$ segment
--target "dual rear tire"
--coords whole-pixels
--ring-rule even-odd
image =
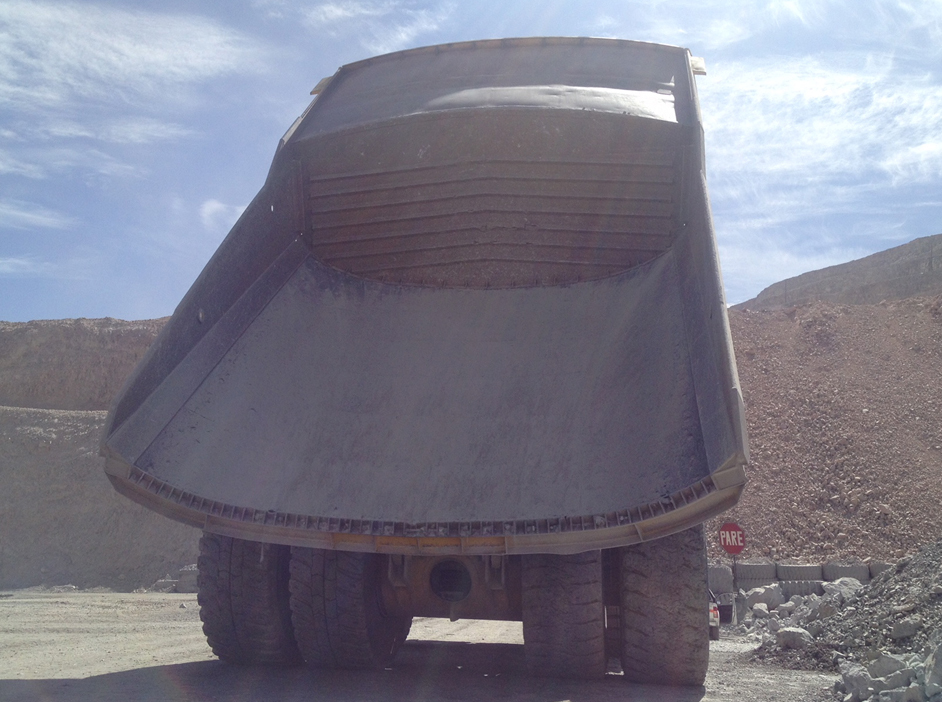
[[[564,556],[539,554],[522,556],[522,613],[526,664],[530,675],[589,679],[603,677],[607,662],[604,637],[605,615],[603,600],[601,551]]]
[[[233,663],[253,665],[296,665],[303,661],[294,637],[288,593],[290,547],[236,539],[205,532],[200,541],[200,554],[198,562],[198,599],[204,633],[213,652],[222,660]]]
[[[200,614],[209,646],[222,661],[246,665],[297,665],[303,662],[315,668],[366,668],[387,665],[408,634],[411,618],[385,616],[382,608],[380,588],[382,558],[377,555],[285,547],[205,533],[201,539],[198,577]]]
[[[709,655],[709,636],[707,568],[706,550],[702,525],[656,540],[621,549],[621,575],[622,667],[627,680],[639,683],[685,686],[703,685],[707,670]]]
[[[609,656],[619,658],[626,680],[638,683],[699,687],[705,680],[709,655],[709,637],[706,551],[702,526],[656,540],[607,552],[611,577],[603,578],[603,553],[597,551],[568,556],[537,555],[523,557],[523,621],[526,662],[531,675],[593,679],[603,677]],[[606,638],[606,614],[610,629]],[[608,609],[605,602],[619,603]]]
[[[291,548],[290,603],[295,634],[301,654],[308,665],[317,668],[381,668],[390,662],[407,636],[412,618],[387,616],[383,609],[380,588],[384,574],[381,569],[385,559],[378,555],[306,548]]]

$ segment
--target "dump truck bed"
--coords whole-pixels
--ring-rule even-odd
[[[702,135],[689,56],[683,49],[615,40],[540,39],[478,42],[406,51],[342,67],[281,142],[267,181],[180,305],[112,408],[102,446],[108,474],[118,491],[153,509],[211,532],[272,543],[391,553],[566,553],[633,543],[685,529],[734,504],[745,481],[746,437],[704,178]]]

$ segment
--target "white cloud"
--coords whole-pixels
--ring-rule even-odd
[[[305,22],[318,31],[326,31],[336,36],[342,33],[356,33],[362,46],[373,54],[386,53],[414,46],[419,36],[436,32],[454,11],[454,3],[446,2],[428,7],[412,2],[391,0],[383,2],[331,2],[318,4],[304,11]]]
[[[0,4],[0,103],[29,112],[46,110],[70,104],[79,99],[142,105],[153,99],[167,99],[181,87],[236,70],[249,70],[258,60],[258,51],[246,38],[205,18],[132,11],[88,3],[7,2]]]
[[[36,256],[0,257],[0,277],[13,278],[53,278],[61,280],[84,281],[100,281],[101,257],[94,254],[81,255],[73,253],[54,261],[42,260]]]
[[[327,24],[370,17],[380,17],[388,15],[396,10],[396,5],[390,2],[380,3],[340,2],[331,2],[318,5],[306,11],[307,20],[310,24],[317,25]]]
[[[689,46],[698,52],[719,50],[745,40],[760,32],[774,21],[770,11],[758,3],[732,3],[722,0],[685,1],[671,2],[668,9],[665,3],[611,5],[588,20],[586,27],[590,30],[601,30],[607,35],[685,46]],[[574,34],[584,31],[574,27]]]
[[[100,3],[0,1],[0,121],[5,123],[4,137],[10,134],[6,152],[0,153],[0,174],[41,178],[53,173],[77,169],[81,178],[136,175],[140,169],[125,163],[126,152],[111,147],[179,141],[196,133],[178,122],[188,109],[202,99],[194,88],[226,74],[258,71],[263,63],[261,49],[255,41],[204,17],[121,9]]]
[[[828,4],[833,4],[826,1],[814,0],[771,0],[766,8],[771,18],[777,21],[795,19],[807,26],[820,20],[823,15],[823,11]]]
[[[4,199],[0,201],[0,227],[8,227],[18,229],[66,229],[74,225],[74,219],[55,211],[42,206],[21,201]]]
[[[33,141],[53,139],[59,140],[82,139],[114,144],[143,144],[177,140],[195,135],[195,131],[172,122],[146,117],[130,116],[111,120],[97,120],[93,122],[85,123],[62,117],[53,117],[31,127]]]
[[[101,140],[116,143],[128,143],[141,144],[168,141],[174,141],[194,135],[193,131],[180,125],[155,119],[139,117],[118,120],[108,124],[99,132],[98,136]]]
[[[942,177],[942,140],[923,142],[890,155],[883,161],[883,166],[894,175],[894,179],[904,181],[937,179]]]
[[[857,0],[851,5],[845,0],[745,0],[733,3],[726,0],[679,0],[644,3],[617,3],[612,0],[597,2],[598,14],[589,17],[583,25],[574,28],[574,34],[601,28],[607,35],[687,46],[697,53],[732,52],[751,39],[750,52],[793,53],[807,46],[808,39],[817,35],[816,47],[821,47],[822,41],[832,46],[866,43],[907,54],[916,46],[920,52],[930,48],[936,55],[942,54],[942,4],[937,0]]]
[[[5,277],[21,277],[47,274],[52,270],[53,266],[49,263],[36,261],[34,258],[27,257],[15,258],[8,258],[0,257],[0,276]]]
[[[594,30],[593,35],[597,33],[604,33],[603,36],[615,36],[609,32],[617,31],[619,23],[616,19],[609,14],[605,13],[601,13],[595,17],[590,21],[589,25]]]
[[[707,143],[707,163],[716,228],[730,302],[739,302],[780,279],[863,256],[917,236],[935,233],[924,228],[936,203],[927,204],[926,216],[914,211],[920,191],[930,194],[942,177],[942,86],[939,79],[890,54],[860,50],[855,52],[824,52],[809,56],[782,56],[711,62],[709,75],[698,82]]]
[[[42,169],[35,165],[24,161],[0,149],[0,174],[16,175],[31,178],[40,178],[44,175]]]
[[[40,146],[22,151],[24,155],[33,163],[28,164],[36,178],[45,178],[52,174],[73,173],[87,182],[97,177],[110,178],[114,177],[127,178],[140,177],[143,173],[142,168],[123,161],[100,149],[80,146]]]
[[[245,209],[245,205],[240,206],[228,205],[214,199],[210,199],[202,203],[199,212],[201,221],[205,229],[212,232],[228,231]]]
[[[892,60],[859,54],[842,54],[819,57],[782,58],[752,63],[735,62],[715,64],[707,81],[700,84],[701,100],[711,157],[711,173],[763,174],[764,178],[792,179],[793,184],[822,182],[846,176],[870,173],[877,177],[924,179],[942,172],[942,152],[939,148],[938,125],[942,123],[942,88],[928,78],[893,69]]]

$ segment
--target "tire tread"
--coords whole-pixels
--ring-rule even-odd
[[[222,660],[233,663],[252,665],[295,665],[301,662],[291,623],[288,601],[288,547],[261,543],[204,533],[200,540],[200,554],[198,562],[198,600],[204,633],[213,652]]]
[[[706,550],[702,525],[676,534],[621,549],[622,567],[622,628],[623,632],[622,665],[626,679],[632,682],[665,685],[700,686],[705,679],[709,658],[709,633]]]
[[[539,554],[522,556],[522,609],[525,658],[528,671],[535,676],[590,679],[603,677],[606,667],[601,551],[564,556]]]
[[[338,668],[357,669],[382,667],[389,663],[408,634],[411,618],[385,616],[380,600],[381,555],[295,547],[291,557],[290,605],[299,647],[306,664],[315,668]]]

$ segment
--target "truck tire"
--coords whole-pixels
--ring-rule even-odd
[[[777,580],[782,581],[794,581],[817,580],[822,580],[822,566],[818,564],[809,565],[789,564],[778,563],[776,567]]]
[[[863,584],[870,582],[870,568],[868,564],[855,564],[825,563],[822,568],[824,581],[834,581],[844,577],[849,577],[854,578]]]
[[[813,594],[820,596],[824,594],[823,583],[821,580],[792,580],[781,582],[781,587],[784,597],[788,600],[797,595],[803,597],[809,596]]]
[[[384,559],[381,555],[294,547],[291,551],[290,605],[297,642],[305,662],[313,668],[377,668],[389,663],[407,636],[411,625],[411,617],[391,617],[386,615],[382,605],[381,588]]]
[[[535,554],[522,556],[522,612],[525,660],[529,673],[538,676],[590,679],[603,677],[606,671],[605,634],[602,577],[602,560],[600,550],[572,555]]]
[[[737,562],[734,567],[735,584],[738,589],[746,589],[742,583],[747,583],[752,587],[756,587],[773,583],[777,581],[777,567],[775,563],[771,561],[765,562]]]
[[[292,630],[288,584],[290,547],[237,539],[204,532],[199,544],[200,552],[198,563],[198,600],[203,629],[213,653],[222,660],[236,664],[295,665],[302,662]]]
[[[708,565],[708,577],[709,589],[716,595],[735,592],[733,574],[731,567],[727,565],[720,564]]]
[[[622,665],[626,680],[638,683],[683,686],[701,686],[705,679],[709,656],[709,624],[706,549],[702,525],[676,534],[621,549],[622,573]]]

